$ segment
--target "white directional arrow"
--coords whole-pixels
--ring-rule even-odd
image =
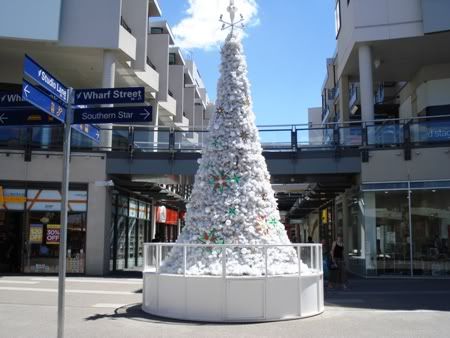
[[[96,139],[99,140],[100,138],[100,134],[98,130],[97,129],[96,135]]]
[[[3,124],[4,124],[7,119],[8,121],[8,118],[4,116],[4,114],[3,112],[0,116],[0,123]]]
[[[145,113],[142,113],[139,115],[143,116],[141,115],[145,115],[144,120],[145,120],[149,119],[147,118],[152,114],[149,112],[145,109],[144,108]]]
[[[28,85],[26,85],[23,90],[24,90],[25,96],[28,97],[28,95],[30,92],[28,89]]]

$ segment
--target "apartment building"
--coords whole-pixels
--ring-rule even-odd
[[[166,137],[161,129],[186,130],[190,127],[203,126],[202,115],[195,121],[195,104],[209,105],[204,84],[196,82],[192,70],[195,65],[192,60],[185,61],[181,51],[175,47],[174,37],[167,23],[159,19],[162,14],[157,0],[64,0],[42,1],[19,0],[5,2],[0,13],[0,92],[21,93],[24,55],[29,54],[62,82],[74,88],[124,87],[141,86],[145,88],[146,104],[153,107],[153,124],[139,127],[146,132],[133,134],[136,147],[151,148]],[[169,193],[173,197],[182,200],[186,193],[173,188],[173,192],[161,189],[159,179],[148,178],[136,184],[129,176],[113,182],[107,173],[105,152],[120,146],[129,139],[130,130],[127,126],[103,125],[100,145],[97,152],[74,151],[71,161],[68,244],[68,272],[102,276],[114,270],[140,268],[143,258],[143,242],[152,239],[155,233],[158,200]],[[48,232],[59,234],[60,214],[60,185],[62,173],[61,128],[51,127],[0,127],[0,272],[53,273],[57,271],[58,241],[47,239]],[[133,184],[145,185],[154,190],[152,197],[134,193]],[[74,131],[72,143],[80,147],[93,145]],[[192,90],[199,95],[187,97]],[[24,141],[28,144],[27,151],[23,150]]]
[[[324,138],[324,142],[335,142],[341,146],[361,145],[361,174],[353,178],[357,182],[333,201],[333,206],[317,210],[322,220],[332,217],[333,231],[319,236],[343,234],[346,245],[348,268],[359,275],[450,276],[450,189],[450,160],[448,144],[450,139],[450,2],[443,0],[336,0],[335,21],[337,46],[335,56],[327,60],[327,75],[323,85],[321,118],[322,125],[333,130],[339,127],[338,140]]]

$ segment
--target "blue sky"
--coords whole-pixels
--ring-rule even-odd
[[[248,2],[250,7],[256,2],[258,10],[245,7],[248,3],[241,3],[244,12],[251,16],[252,22],[246,30],[248,35],[243,41],[246,54],[255,112],[258,125],[279,124],[295,124],[307,122],[307,108],[321,105],[321,89],[326,69],[326,58],[333,56],[336,43],[334,31],[334,0],[309,1],[299,0],[235,0],[238,9],[241,1]],[[204,15],[209,15],[206,0],[158,0],[164,17],[174,29],[178,38],[186,42],[187,47],[193,47],[187,41],[191,38],[203,38],[202,33],[208,29],[180,25],[189,15],[186,11],[190,9],[196,12],[206,11]],[[216,98],[216,83],[219,76],[218,69],[220,58],[218,46],[205,43],[205,46],[197,46],[197,48],[189,48],[205,83],[211,100]],[[225,14],[229,0],[215,0],[221,12]],[[209,25],[214,25],[218,17],[212,13]],[[204,36],[205,42],[210,37]],[[200,17],[198,21],[206,21]],[[221,26],[217,21],[217,27]]]

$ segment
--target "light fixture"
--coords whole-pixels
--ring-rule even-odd
[[[377,69],[381,66],[381,62],[382,63],[380,59],[375,59],[374,61],[374,65],[375,69]]]

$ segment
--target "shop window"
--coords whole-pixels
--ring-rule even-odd
[[[413,271],[414,275],[437,276],[446,276],[450,275],[450,254],[449,247],[450,225],[450,212],[448,207],[450,198],[450,190],[430,189],[432,190],[418,190],[412,191],[411,198],[412,233]]]

